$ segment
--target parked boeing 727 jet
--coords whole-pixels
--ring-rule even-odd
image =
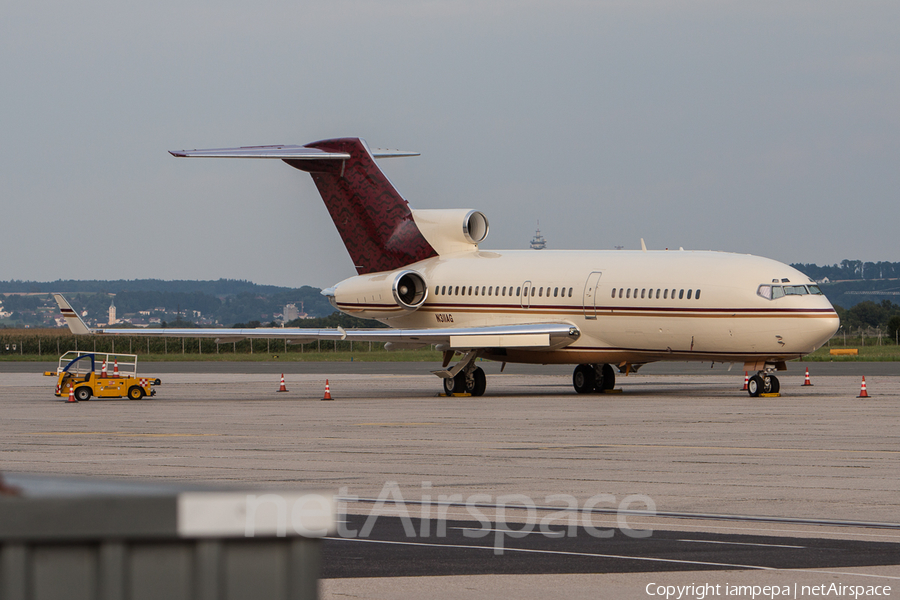
[[[415,155],[396,151],[371,150],[362,139],[349,138],[320,141],[303,146],[270,146],[172,152],[176,157],[204,157],[278,159],[297,169],[311,174],[358,273],[322,292],[338,310],[359,317],[377,319],[392,328],[367,330],[271,328],[241,329],[88,329],[61,295],[54,294],[74,334],[216,338],[220,343],[249,338],[275,338],[303,344],[317,339],[386,342],[389,349],[434,345],[444,352],[443,369],[435,371],[447,393],[467,392],[480,397],[486,390],[486,377],[475,361],[480,357],[505,363],[574,364],[573,387],[581,394],[613,388],[616,368],[623,372],[653,361],[706,361],[744,364],[744,370],[757,372],[748,380],[750,396],[779,391],[779,382],[773,372],[785,369],[785,362],[815,351],[837,331],[839,318],[815,282],[794,268],[767,258],[720,252],[667,251],[626,251],[482,250],[478,247],[488,235],[488,219],[479,210],[412,210],[375,163],[376,158]],[[455,353],[462,357],[451,366]]]

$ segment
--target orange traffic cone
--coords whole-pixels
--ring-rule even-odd
[[[812,386],[810,379],[808,366],[806,369],[804,382],[801,386]]]
[[[119,372],[117,363],[117,359],[115,359],[114,362],[114,368],[113,377],[119,377]]]
[[[331,397],[330,390],[329,382],[326,378],[325,390],[324,397],[321,399],[324,401],[329,401],[333,400],[332,395]]]
[[[748,391],[749,387],[748,385],[749,381],[749,376],[747,371],[745,371],[745,378],[743,386],[742,391]]]
[[[284,374],[281,375],[280,388],[276,391],[281,392],[285,392],[289,391],[286,388],[285,383]]]
[[[858,398],[865,398],[869,397],[867,393],[865,378],[866,377],[862,376],[861,389]]]
[[[104,358],[101,369],[101,377],[106,379],[107,375],[107,362]]]
[[[70,383],[69,388],[69,394],[66,403],[75,403],[79,402],[75,399],[74,392],[72,385]]]

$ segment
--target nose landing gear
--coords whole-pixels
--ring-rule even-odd
[[[762,394],[779,393],[780,387],[779,379],[765,371],[762,371],[751,377],[748,382],[748,392],[751,397],[757,397]]]

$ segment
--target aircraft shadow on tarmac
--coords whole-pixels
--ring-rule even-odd
[[[435,520],[430,523],[430,537],[407,537],[400,517],[380,516],[367,539],[330,537],[323,544],[323,578],[439,576],[447,575],[609,573],[760,569],[810,569],[875,566],[900,564],[900,545],[894,543],[833,539],[723,534],[657,530],[645,538],[630,537],[615,529],[613,536],[605,539],[592,536],[581,526],[574,537],[547,537],[534,525],[534,532],[518,539],[504,535],[502,556],[494,553],[495,531],[477,539],[463,535],[483,527],[476,521],[446,521],[446,537],[435,537]],[[364,526],[366,516],[348,515],[346,528],[358,531]],[[421,520],[411,519],[416,532],[420,532]],[[523,524],[509,523],[510,530],[520,529]],[[550,529],[565,531],[561,521]]]

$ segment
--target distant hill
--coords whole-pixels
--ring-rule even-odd
[[[0,281],[0,303],[10,316],[0,319],[0,326],[52,326],[54,317],[58,312],[49,295],[50,291],[63,293],[79,313],[86,312],[89,325],[106,323],[111,302],[115,303],[117,318],[158,326],[163,322],[182,320],[206,326],[217,325],[230,326],[235,323],[258,321],[265,324],[279,320],[286,305],[293,304],[311,317],[327,317],[335,311],[318,288],[307,286],[296,288],[261,285],[241,280],[194,281],[145,279],[105,281],[59,280],[52,282],[18,281]]]
[[[821,282],[821,288],[833,305],[850,308],[864,301],[881,302],[885,300],[896,301],[900,300],[900,262],[867,262],[844,259],[840,264],[820,266],[813,264],[798,263],[790,265],[815,280]]]
[[[271,295],[279,292],[291,290],[292,288],[256,284],[251,281],[227,279],[194,281],[186,280],[134,279],[136,280],[58,280],[51,282],[21,281],[20,280],[0,281],[0,294],[9,293],[61,292],[110,293],[117,294],[124,291],[202,293],[219,297],[247,292],[265,295]]]

